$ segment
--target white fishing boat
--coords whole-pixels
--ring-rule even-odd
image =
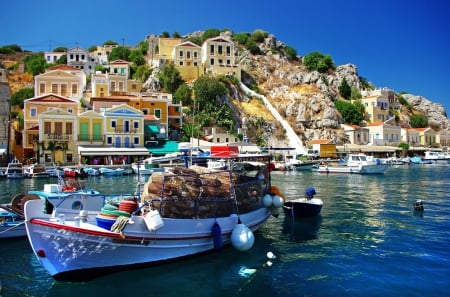
[[[253,246],[255,238],[253,232],[262,226],[272,214],[278,213],[281,205],[277,208],[264,206],[261,199],[273,196],[268,167],[270,156],[261,156],[266,165],[263,174],[247,175],[241,171],[209,169],[195,165],[188,168],[176,166],[169,172],[153,173],[144,187],[138,209],[129,201],[123,206],[121,201],[117,210],[109,204],[98,210],[97,215],[92,215],[83,221],[78,218],[56,220],[50,215],[42,214],[43,200],[29,200],[25,205],[25,214],[28,239],[35,254],[41,264],[54,279],[61,280],[84,280],[121,270],[146,266],[191,256],[209,251],[221,249],[223,245],[230,244],[240,251],[247,251]],[[231,165],[234,160],[227,160]]]
[[[5,172],[6,177],[10,179],[17,179],[24,178],[23,168],[23,164],[16,158],[15,158],[9,162],[7,168]]]
[[[346,163],[347,164],[334,166],[327,164],[323,164],[319,166],[318,171],[320,173],[339,173],[362,174],[383,174],[389,167],[389,165],[380,163],[381,162],[369,157],[364,154],[360,153],[361,154],[350,154]]]
[[[36,164],[33,164],[26,166],[23,167],[23,173],[25,177],[30,178],[45,178],[50,177],[50,173],[46,171],[46,169],[44,165],[39,164],[35,163]]]
[[[433,151],[425,151],[425,156],[421,159],[425,162],[428,162],[434,164],[450,164],[450,158],[446,155],[441,152]]]

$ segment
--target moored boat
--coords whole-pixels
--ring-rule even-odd
[[[0,208],[0,239],[22,237],[26,236],[26,230],[23,217],[15,213],[1,207]]]
[[[9,162],[7,168],[5,172],[6,177],[10,179],[17,179],[24,178],[23,168],[23,164],[16,158],[15,158]]]
[[[315,188],[308,188],[305,193],[305,197],[292,200],[285,201],[283,206],[283,210],[286,215],[294,219],[297,219],[316,216],[320,214],[323,205],[323,201],[318,198],[313,198],[316,193]]]
[[[171,171],[152,174],[144,186],[138,210],[131,212],[135,207],[128,205],[117,210],[103,207],[96,214],[97,224],[89,220],[82,221],[74,219],[52,220],[50,216],[42,213],[43,200],[28,201],[25,206],[27,234],[33,250],[40,262],[52,277],[58,280],[84,280],[116,271],[156,264],[219,249],[224,245],[230,244],[240,251],[246,251],[252,247],[255,239],[253,233],[264,224],[274,211],[273,207],[265,207],[261,198],[270,195],[270,173],[268,166],[271,156],[260,156],[266,165],[262,173],[249,175],[241,171],[234,171],[235,165],[226,170],[215,170],[193,165],[188,168],[179,166],[173,167]],[[108,216],[116,217],[107,224],[105,220]],[[238,160],[227,160],[231,165]]]
[[[345,165],[331,166],[327,164],[321,164],[317,171],[320,173],[339,173],[362,174],[383,174],[389,167],[389,165],[378,162],[370,158],[364,154],[360,153],[361,154],[350,154],[347,161]]]
[[[35,163],[36,164],[33,164],[26,166],[23,167],[23,173],[25,177],[30,178],[45,178],[50,177],[50,173],[46,171],[46,169],[44,165],[39,164]]]

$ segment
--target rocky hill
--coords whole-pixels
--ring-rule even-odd
[[[338,89],[344,77],[351,87],[361,89],[362,84],[359,77],[356,65],[350,64],[337,66],[334,71],[327,74],[323,74],[316,71],[310,72],[302,65],[301,60],[296,62],[289,62],[286,56],[279,49],[285,45],[281,42],[276,41],[275,37],[271,34],[260,47],[262,54],[256,56],[246,53],[241,61],[247,75],[243,76],[246,83],[256,82],[261,91],[278,111],[305,140],[322,138],[339,140],[343,135],[339,125],[343,123],[343,119],[333,104],[339,97]],[[432,102],[423,97],[410,94],[402,94],[403,98],[410,104],[413,113],[419,113],[427,116],[431,126],[446,130],[450,129],[450,123],[443,105]],[[402,108],[400,112],[400,125],[409,126],[410,109]],[[261,114],[257,110],[256,115]]]
[[[362,83],[358,74],[357,66],[352,64],[340,65],[325,75],[316,71],[308,71],[302,63],[301,57],[296,61],[290,61],[284,51],[286,45],[282,42],[276,40],[275,36],[269,34],[259,46],[260,53],[255,56],[241,46],[239,56],[243,71],[242,80],[247,85],[257,85],[260,93],[265,96],[278,111],[290,124],[303,141],[324,138],[339,141],[344,137],[340,124],[344,123],[342,117],[334,106],[334,101],[339,99],[338,89],[344,77],[352,88],[362,89]],[[283,145],[286,141],[286,136],[277,122],[261,101],[242,92],[238,86],[232,86],[232,95],[225,100],[234,107],[236,114],[236,122],[239,127],[243,118],[247,119],[245,125],[250,138],[254,137],[262,131],[270,144],[274,145]],[[420,96],[409,94],[402,94],[403,98],[409,103],[412,109],[402,108],[399,125],[408,126],[411,113],[419,113],[427,116],[430,124],[443,130],[450,130],[450,123],[445,110],[441,104],[434,103]],[[26,86],[32,86],[33,78],[29,75],[11,72],[8,76],[12,93]],[[9,56],[0,56],[0,62],[6,67],[19,60]],[[232,32],[222,32],[229,38],[233,39]],[[192,33],[198,36],[201,32]]]

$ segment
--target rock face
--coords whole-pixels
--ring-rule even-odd
[[[405,94],[401,96],[406,99],[406,101],[410,104],[412,108],[427,116],[429,123],[436,123],[441,129],[446,130],[450,129],[450,123],[445,110],[442,104],[432,102],[423,97],[409,94]]]
[[[244,75],[244,83],[253,82],[259,85],[261,93],[265,95],[282,116],[295,128],[297,134],[303,134],[301,138],[307,141],[312,139],[323,138],[332,139],[338,142],[342,139],[342,132],[340,125],[344,120],[333,104],[339,97],[339,87],[344,77],[351,88],[362,89],[362,84],[359,77],[357,67],[352,64],[340,65],[327,74],[320,73],[316,71],[308,71],[300,61],[289,61],[280,49],[284,45],[276,40],[274,36],[270,35],[260,45],[261,55],[255,55],[245,52],[241,55],[243,68],[247,75]],[[403,96],[415,110],[427,116],[430,124],[441,129],[445,130],[450,128],[449,120],[443,106],[437,103],[433,103],[422,97],[408,94]],[[270,139],[271,143],[276,143],[276,139]]]

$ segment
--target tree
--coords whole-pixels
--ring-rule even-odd
[[[204,31],[201,36],[202,42],[203,42],[208,39],[216,37],[220,35],[220,30],[212,28]]]
[[[351,94],[351,88],[347,81],[345,77],[344,77],[338,89],[339,89],[339,93],[343,98],[348,99],[350,98]]]
[[[175,104],[181,102],[183,106],[187,106],[192,104],[192,100],[191,95],[192,92],[188,85],[186,83],[182,83],[178,88],[174,94],[173,97],[174,100],[173,100]]]
[[[137,67],[135,72],[132,77],[143,82],[145,82],[151,74],[152,73],[152,69],[146,64],[145,64]]]
[[[358,88],[353,88],[352,86],[351,91],[350,99],[353,100],[361,99],[362,97],[361,93]]]
[[[146,61],[141,51],[139,50],[132,50],[129,55],[128,57],[130,61],[134,63],[136,66],[140,66],[146,64]]]
[[[297,51],[293,48],[289,46],[287,46],[284,50],[289,61],[293,61],[297,60]]]
[[[24,62],[26,66],[27,72],[33,74],[34,76],[45,72],[45,68],[47,64],[43,54],[42,53],[38,53],[36,54],[30,55],[24,58]]]
[[[419,114],[415,114],[410,116],[410,124],[412,128],[423,128],[428,127],[428,121],[427,117],[424,116]]]
[[[204,75],[199,78],[194,82],[193,87],[194,92],[195,96],[195,104],[200,104],[200,108],[205,109],[209,108],[211,105],[214,106],[214,109],[217,108],[217,99],[227,94],[227,89],[225,85],[221,82],[214,78]]]
[[[345,123],[353,124],[358,125],[363,119],[363,115],[358,109],[355,105],[349,102],[341,100],[338,100],[334,102],[337,109],[340,113],[344,119]]]
[[[118,43],[114,41],[110,40],[106,41],[102,44],[105,45],[118,45]]]
[[[160,37],[165,38],[169,38],[170,37],[170,33],[166,31],[165,31],[161,33]]]
[[[138,44],[137,49],[141,54],[145,56],[147,53],[149,49],[149,43],[145,41],[142,41]]]
[[[167,92],[171,93],[175,93],[175,92],[180,86],[184,81],[181,76],[179,72],[173,64],[168,64],[170,65],[165,66],[161,73],[159,75],[159,79],[163,87]]]
[[[108,57],[109,62],[110,61],[114,61],[120,59],[129,61],[129,58],[131,51],[130,49],[123,46],[119,46],[117,47],[112,49]]]
[[[58,47],[54,49],[53,48],[53,52],[67,52],[67,48],[65,47]]]
[[[330,69],[334,69],[334,64],[332,60],[330,55],[324,55],[319,52],[315,51],[308,54],[304,57],[303,62],[305,66],[308,70],[313,71],[315,70],[321,73],[325,73],[326,72]]]
[[[60,65],[65,64],[67,64],[67,55],[65,55],[67,54],[63,55],[57,59],[56,64]]]
[[[34,96],[34,88],[30,88],[28,87],[19,90],[11,96],[11,105],[14,106],[19,106],[23,109],[24,107],[24,103],[23,105],[24,100],[31,98]]]
[[[268,37],[268,33],[267,32],[263,30],[257,29],[251,35],[251,39],[257,43],[261,43],[265,41],[263,40]]]
[[[249,39],[246,43],[245,46],[245,48],[249,50],[253,55],[256,55],[260,53],[260,49],[254,40]]]
[[[238,44],[245,45],[247,42],[250,36],[250,34],[248,33],[238,33],[233,35],[234,39]]]

